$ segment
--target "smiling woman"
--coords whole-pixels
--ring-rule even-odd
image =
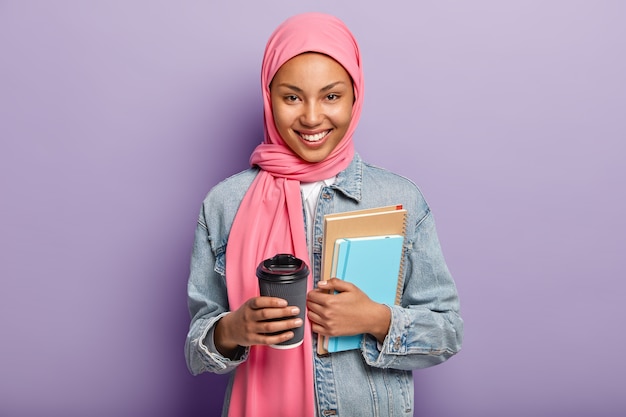
[[[412,416],[414,390],[411,370],[441,363],[460,351],[463,333],[456,286],[446,266],[428,205],[415,185],[404,177],[364,163],[354,149],[353,136],[363,105],[363,80],[359,47],[347,27],[339,20],[326,14],[310,13],[291,17],[276,29],[267,45],[262,66],[265,139],[251,154],[251,168],[220,183],[206,197],[198,220],[188,288],[191,324],[186,343],[187,363],[192,374],[235,371],[225,400],[223,416],[246,417],[339,415],[364,417],[377,415]],[[324,281],[320,278],[323,219],[326,214],[401,204],[407,211],[407,228],[403,251],[405,273],[401,305],[385,305],[373,301],[356,285],[333,278]],[[305,262],[312,272],[307,281],[306,315],[300,314],[303,306],[290,306],[283,298],[260,296],[255,270],[260,262],[277,254],[291,254]],[[324,336],[363,335],[359,349],[316,356],[317,340],[314,333]],[[295,328],[303,328],[303,343],[289,349],[280,350],[270,347],[292,339]],[[354,382],[370,381],[366,388]],[[373,275],[363,279],[382,279]]]
[[[313,163],[322,161],[329,155],[343,138],[351,122],[354,97],[352,82],[346,70],[332,58],[318,53],[304,53],[289,60],[278,70],[270,86],[272,106],[276,128],[288,147],[304,160]]]

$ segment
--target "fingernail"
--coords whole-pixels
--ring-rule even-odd
[[[327,281],[323,280],[321,281],[319,281],[318,286],[325,286],[329,283]]]
[[[300,319],[296,319],[295,324],[297,326],[301,326],[303,323],[304,322]]]
[[[295,315],[299,313],[300,312],[299,308],[295,307],[291,309],[291,313]]]

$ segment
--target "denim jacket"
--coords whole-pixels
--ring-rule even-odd
[[[459,302],[456,287],[445,263],[437,236],[431,211],[417,187],[408,179],[363,162],[357,153],[348,168],[338,174],[334,184],[322,188],[314,216],[314,240],[308,244],[313,254],[311,261],[315,284],[320,279],[323,224],[324,214],[399,204],[409,211],[404,246],[404,289],[400,307],[392,304],[390,329],[382,345],[371,335],[364,336],[360,349],[321,356],[314,353],[314,367],[317,415],[346,417],[385,416],[413,416],[413,401],[414,393],[412,369],[423,368],[441,363],[459,351],[462,343],[463,323],[459,315]],[[188,288],[188,305],[191,317],[191,323],[185,346],[185,355],[190,372],[195,375],[204,372],[224,373],[232,371],[247,358],[248,349],[243,349],[234,361],[220,355],[213,342],[213,329],[216,322],[229,311],[225,274],[225,255],[229,232],[239,204],[258,171],[252,168],[224,180],[210,191],[203,203],[196,230]],[[230,395],[229,385],[224,406],[224,416],[227,411]],[[313,337],[314,351],[317,337]]]

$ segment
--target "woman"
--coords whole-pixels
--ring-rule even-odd
[[[324,416],[413,415],[413,382],[411,370],[439,364],[460,350],[462,329],[457,292],[442,255],[430,210],[416,186],[405,178],[363,162],[354,150],[353,136],[361,111],[363,100],[363,81],[359,48],[353,36],[340,20],[317,12],[293,16],[278,27],[268,41],[262,65],[265,139],[251,155],[251,168],[220,183],[211,190],[204,201],[197,226],[188,289],[191,324],[186,343],[186,358],[191,373],[235,371],[227,392],[223,416]],[[409,211],[403,256],[405,264],[404,288],[401,306],[376,304],[354,285],[335,279],[320,282],[322,220],[325,214],[399,204]],[[312,267],[307,300],[307,321],[292,317],[299,312],[280,298],[260,297],[255,271],[259,262],[278,253],[292,253]],[[360,349],[326,355],[314,355],[317,341],[313,334],[332,336],[366,334]],[[295,349],[279,350],[267,346],[291,339],[294,328],[305,326],[304,343]],[[281,321],[266,321],[273,318],[289,318]]]

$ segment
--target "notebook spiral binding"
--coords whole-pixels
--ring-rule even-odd
[[[407,239],[406,235],[407,219],[407,213],[405,210],[403,218],[402,232],[401,234],[404,238],[402,249],[399,271],[397,283],[396,296],[394,305],[401,305],[401,301],[403,293],[404,281],[404,277],[406,258],[408,256],[407,251]]]

